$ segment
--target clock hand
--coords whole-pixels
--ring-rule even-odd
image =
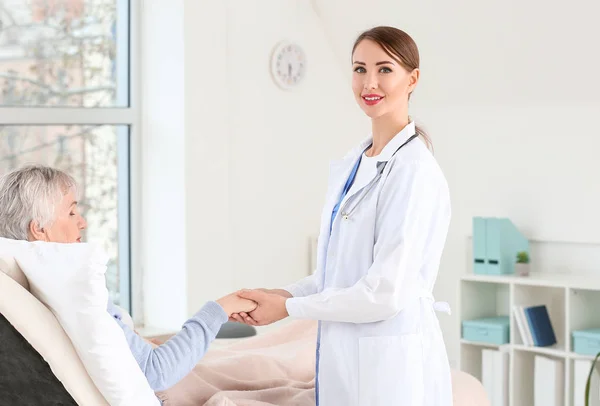
[[[292,68],[291,63],[288,63],[288,76],[291,76]]]

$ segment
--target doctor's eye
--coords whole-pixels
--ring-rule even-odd
[[[382,73],[390,73],[393,71],[390,68],[386,67],[382,67],[379,72]]]
[[[359,73],[365,73],[366,71],[364,67],[359,66],[355,68],[354,67],[354,72]]]

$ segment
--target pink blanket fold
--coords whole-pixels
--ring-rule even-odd
[[[317,322],[301,320],[288,323],[276,330],[243,340],[224,348],[212,348],[198,364],[193,371],[175,386],[158,394],[166,406],[258,406],[277,405],[306,406],[315,404],[314,389],[316,337]]]

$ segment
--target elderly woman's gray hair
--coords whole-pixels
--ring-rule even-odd
[[[0,237],[21,240],[28,240],[29,234],[29,228],[32,221],[37,222],[40,228],[51,226],[55,219],[55,208],[61,201],[63,196],[71,190],[76,189],[76,183],[72,177],[66,173],[57,169],[40,165],[28,165],[0,177]]]

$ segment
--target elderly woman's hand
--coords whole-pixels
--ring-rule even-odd
[[[250,312],[256,309],[257,303],[251,300],[242,298],[238,294],[238,292],[234,292],[215,301],[222,307],[229,317],[230,317],[235,313],[245,312],[246,313]]]

